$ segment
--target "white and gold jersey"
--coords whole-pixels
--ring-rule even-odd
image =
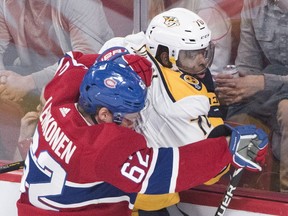
[[[217,99],[215,102],[215,94],[208,91],[204,84],[197,79],[190,75],[174,71],[168,68],[163,67],[150,55],[146,49],[146,39],[144,33],[140,32],[141,33],[129,35],[123,38],[122,37],[114,38],[105,43],[100,51],[115,46],[123,46],[133,53],[147,57],[152,63],[154,71],[152,83],[148,90],[147,102],[144,109],[141,111],[140,116],[136,130],[145,135],[149,146],[158,147],[179,146],[205,139],[214,126],[223,123],[222,118],[207,118],[212,106],[220,104]]]
[[[208,94],[206,87],[195,78],[189,75],[174,71],[168,68],[160,67],[153,59],[155,68],[152,83],[149,88],[146,106],[141,112],[140,118],[137,130],[144,134],[149,144],[153,142],[153,146],[163,147],[174,146],[179,146],[205,139],[213,127],[207,117],[210,109],[210,106]]]

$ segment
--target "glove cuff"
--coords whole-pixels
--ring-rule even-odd
[[[221,124],[223,125],[219,125],[212,130],[208,136],[208,138],[214,138],[222,136],[230,136],[232,132],[232,127],[230,125],[226,124]]]

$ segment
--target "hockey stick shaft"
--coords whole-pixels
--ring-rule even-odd
[[[5,173],[12,171],[14,171],[20,169],[24,167],[24,161],[19,161],[17,162],[11,163],[1,166],[0,167],[0,174]]]
[[[217,210],[215,214],[215,216],[222,216],[224,215],[226,210],[228,207],[233,196],[233,194],[235,190],[238,185],[242,175],[244,171],[244,168],[238,168],[240,169],[235,169],[235,170],[228,186],[225,194],[220,205]]]

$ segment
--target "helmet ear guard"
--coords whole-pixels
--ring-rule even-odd
[[[126,113],[133,113],[141,111],[144,107],[147,93],[146,87],[142,80],[131,68],[120,65],[112,61],[100,61],[90,67],[84,77],[80,87],[79,105],[87,114],[94,115],[96,112],[97,107],[105,107],[113,113],[114,120],[117,124],[122,121],[123,117]]]

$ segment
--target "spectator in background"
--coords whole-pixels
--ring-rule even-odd
[[[166,9],[165,10],[165,5],[163,0],[149,0],[148,3],[149,12],[148,10],[149,23],[153,17],[161,13],[162,11],[163,13]]]
[[[26,158],[27,152],[32,141],[32,137],[34,132],[36,128],[37,123],[39,118],[40,113],[42,109],[42,105],[39,104],[37,107],[37,111],[32,111],[28,112],[23,116],[21,120],[20,131],[18,141],[18,148],[20,156],[19,154],[18,156],[18,151],[16,151],[14,158],[18,160],[22,160]]]
[[[21,1],[13,0],[2,0],[0,4],[0,67],[3,71],[0,72],[0,98],[17,102],[21,101],[26,96],[33,91],[38,97],[43,87],[47,82],[51,80],[56,70],[58,59],[64,55],[64,53],[72,50],[87,53],[94,53],[98,51],[105,41],[113,37],[113,33],[107,22],[103,9],[101,0],[84,0],[80,1],[76,0],[25,0]],[[6,64],[3,59],[9,44],[16,49],[17,54],[11,65]],[[7,58],[11,61],[12,55]],[[35,108],[39,101],[33,105]],[[30,104],[31,100],[26,103]]]
[[[242,123],[246,123],[251,120],[251,116],[264,123],[272,130],[272,150],[276,158],[280,160],[280,191],[284,192],[288,192],[288,106],[288,56],[287,43],[288,33],[287,29],[288,25],[288,1],[282,0],[270,0],[266,1],[258,0],[245,0],[241,14],[241,27],[240,42],[236,62],[240,75],[238,79],[228,75],[217,75],[216,80],[218,95],[223,102],[230,106],[228,112],[227,119]]]
[[[2,106],[6,105],[14,108],[20,112],[22,116],[27,112],[35,110],[39,102],[39,97],[41,90],[46,83],[51,80],[57,68],[57,61],[67,52],[72,50],[87,53],[97,53],[105,41],[113,37],[114,35],[107,22],[102,5],[101,0],[24,0],[20,1],[16,0],[2,0],[0,3],[0,100],[1,103],[0,110],[1,119],[8,119],[7,109],[2,109]],[[8,160],[15,160],[19,125],[15,123],[15,136],[8,135],[11,145],[6,142],[0,142],[1,159]],[[3,122],[7,122],[2,120],[0,124],[1,131],[3,131]],[[16,52],[8,52],[13,49]]]

